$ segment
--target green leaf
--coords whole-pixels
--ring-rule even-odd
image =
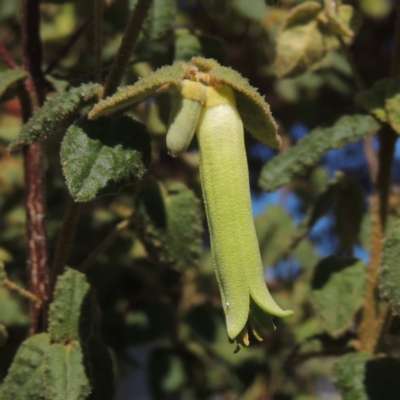
[[[387,234],[384,243],[382,265],[380,271],[380,290],[381,294],[389,303],[393,313],[394,314],[400,315],[400,272],[399,268],[400,246],[400,221],[396,220]]]
[[[152,179],[148,179],[140,188],[136,200],[136,212],[138,232],[150,256],[159,262],[167,264],[178,270],[183,271],[188,268],[198,266],[201,252],[201,244],[202,222],[200,212],[200,202],[190,190],[180,183],[167,183],[163,185]]]
[[[0,347],[4,346],[7,341],[9,335],[7,330],[6,326],[0,323]]]
[[[396,132],[400,135],[400,78],[393,80],[387,85],[386,92],[386,99],[385,106],[389,123]]]
[[[103,195],[118,193],[121,187],[134,183],[141,178],[148,168],[151,160],[151,144],[150,137],[144,125],[126,116],[113,119],[106,117],[93,121],[84,118],[79,120],[68,129],[61,146],[61,161],[68,188],[75,201],[80,202],[89,201]]]
[[[215,66],[209,72],[210,77],[217,82],[225,84],[230,86],[234,89],[237,109],[241,117],[245,128],[257,139],[268,146],[274,148],[278,148],[281,142],[277,132],[277,126],[271,114],[269,105],[265,101],[263,97],[258,93],[257,89],[251,86],[246,79],[241,76],[237,71],[227,67]]]
[[[8,69],[0,72],[0,100],[6,92],[11,86],[20,81],[25,79],[27,76],[27,72],[21,69]]]
[[[46,353],[45,362],[45,369],[44,378],[46,390],[46,399],[51,400],[85,400],[91,391],[91,387],[84,362],[84,355],[80,342],[74,341],[66,345],[56,343],[51,345]]]
[[[112,359],[109,351],[102,341],[97,338],[91,338],[88,343],[89,356],[90,360],[92,382],[93,390],[87,400],[113,400],[115,394],[114,375]]]
[[[398,378],[400,375],[400,361],[394,358],[388,357],[375,357],[372,355],[364,353],[352,353],[339,358],[332,368],[333,379],[335,384],[341,395],[343,400],[394,400],[400,392],[400,382]]]
[[[172,28],[175,18],[176,11],[175,0],[153,0],[153,3],[149,11],[149,15],[144,24],[144,32],[146,36],[153,40],[159,39],[167,34]]]
[[[233,7],[237,13],[244,17],[255,21],[260,22],[264,19],[268,9],[265,0],[233,0]]]
[[[331,27],[335,33],[341,36],[346,44],[349,45],[352,43],[354,37],[359,31],[361,27],[362,23],[362,15],[350,5],[344,4],[346,5],[340,5],[336,14],[335,10],[332,14],[329,12],[327,13]]]
[[[280,187],[289,183],[295,174],[303,173],[309,167],[315,165],[324,154],[332,149],[338,149],[355,142],[379,130],[381,126],[373,117],[365,115],[358,114],[350,116],[342,116],[332,127],[317,128],[287,151],[277,156],[263,167],[259,180],[259,184],[262,189],[268,191],[274,191]]]
[[[352,258],[342,258],[335,256],[330,256],[320,261],[317,265],[314,272],[312,283],[311,299],[323,328],[333,337],[337,337],[343,334],[351,324],[354,316],[363,302],[366,267],[362,261]]]
[[[178,62],[170,66],[164,66],[153,73],[139,80],[133,85],[123,87],[118,89],[117,93],[101,101],[95,105],[89,114],[89,119],[94,119],[104,115],[109,115],[119,110],[127,108],[135,104],[143,101],[149,97],[161,92],[168,90],[172,86],[179,88],[181,87],[181,81],[184,77],[188,69],[188,64],[183,62]]]
[[[179,36],[175,39],[174,48],[174,61],[190,61],[191,58],[195,56],[200,56],[202,52],[202,47],[201,43],[199,39],[196,35],[188,34],[183,35]]]
[[[95,102],[99,97],[101,90],[101,85],[93,83],[88,83],[71,89],[66,92],[61,92],[54,95],[51,99],[46,102],[22,128],[19,137],[10,144],[10,151],[15,151],[20,147],[38,140],[43,139],[56,132],[59,127],[72,121],[80,109],[86,105]]]
[[[292,77],[300,74],[306,71],[325,56],[327,50],[324,36],[319,27],[319,22],[317,18],[322,9],[321,4],[311,1],[307,1],[293,8],[289,13],[285,21],[281,27],[276,40],[276,58],[274,64],[277,76],[280,78],[285,77]]]
[[[50,336],[46,333],[42,333],[29,338],[22,343],[15,356],[13,362],[3,383],[0,387],[0,399],[5,400],[45,400],[44,391],[45,390],[43,377],[44,373],[44,362],[45,352],[50,348]]]
[[[69,268],[65,273],[58,278],[54,295],[54,300],[50,306],[49,317],[49,332],[53,342],[62,343],[67,343],[75,340],[82,341],[87,341],[94,331],[95,315],[94,300],[91,293],[90,286],[86,279],[85,275]]]
[[[385,107],[386,92],[393,82],[389,79],[381,79],[383,80],[376,81],[370,89],[363,90],[357,93],[355,100],[356,104],[365,110],[372,114],[377,118],[383,122],[387,122],[387,115]]]
[[[12,294],[10,290],[5,287],[0,287],[0,322],[7,326],[12,327],[12,326],[19,327],[25,327],[29,325],[30,321],[29,317],[27,313],[26,306],[20,296],[16,296]]]

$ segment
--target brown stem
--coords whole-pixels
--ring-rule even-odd
[[[50,63],[43,74],[48,74],[52,72],[58,65],[61,60],[67,55],[69,51],[72,47],[78,40],[90,25],[92,21],[89,19],[74,33],[66,44],[57,55],[54,60],[50,62]]]
[[[11,69],[15,69],[19,67],[18,66],[6,48],[3,43],[0,42],[0,57],[1,59],[7,67]]]
[[[126,229],[132,221],[132,217],[124,220],[119,223],[114,229],[98,246],[92,253],[90,253],[86,260],[83,262],[79,268],[80,271],[85,272],[92,266],[98,256],[109,248],[112,244],[117,238],[122,230]]]
[[[377,294],[379,282],[379,270],[382,252],[384,232],[388,209],[388,204],[395,147],[397,135],[388,125],[380,132],[379,166],[377,180],[377,193],[376,204],[372,211],[372,225],[373,223],[371,242],[371,261],[367,277],[367,283],[363,317],[363,321],[360,327],[360,337],[362,346],[365,351],[372,353],[376,351],[379,341],[383,336],[383,331],[388,325],[388,321],[391,317],[390,311],[389,307],[384,307],[378,315],[378,305]]]
[[[24,147],[24,164],[26,197],[25,201],[27,217],[26,229],[27,237],[27,260],[30,291],[44,303],[48,299],[49,279],[49,265],[47,239],[45,224],[45,214],[46,206],[43,150],[40,141]],[[42,56],[42,47],[39,33],[40,15],[39,8],[40,0],[22,0],[21,24],[24,68],[29,73],[29,78],[26,83],[26,88],[30,98],[29,110],[27,101],[21,101],[22,110],[25,121],[40,107],[44,99],[44,78],[41,70]],[[31,324],[30,335],[42,330],[46,321],[43,314],[44,308],[35,302],[31,302],[30,307]]]
[[[152,0],[138,0],[136,6],[132,11],[129,18],[128,23],[123,36],[122,41],[115,59],[112,65],[111,70],[107,78],[105,86],[104,97],[110,96],[115,92],[121,81],[130,57],[134,50],[141,30],[144,22],[148,14],[149,9],[152,3]]]
[[[94,41],[95,63],[95,81],[101,84],[102,78],[102,47],[103,25],[103,16],[104,0],[94,0]]]
[[[76,229],[77,223],[79,219],[81,208],[82,207],[81,203],[77,203],[70,197],[69,197],[67,206],[66,215],[62,224],[60,231],[55,255],[52,268],[51,283],[50,293],[52,294],[54,289],[57,278],[63,272],[64,268],[67,263]]]

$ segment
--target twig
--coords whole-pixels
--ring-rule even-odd
[[[103,18],[104,0],[94,0],[94,41],[95,63],[95,81],[101,84],[102,78],[102,47],[103,25]]]
[[[5,47],[3,43],[0,42],[0,57],[6,66],[11,69],[15,69],[19,67],[18,66],[8,51]]]
[[[40,305],[42,302],[42,300],[29,291],[21,287],[15,283],[6,279],[1,282],[1,285],[3,285],[9,289],[34,302]]]
[[[98,246],[92,253],[90,253],[86,260],[85,260],[78,269],[82,272],[86,272],[93,264],[99,255],[108,249],[113,243],[117,238],[119,236],[120,232],[127,228],[131,224],[132,220],[132,215],[131,217],[120,222],[114,229]]]
[[[121,81],[126,67],[129,61],[129,59],[136,46],[137,41],[144,22],[148,14],[149,9],[152,3],[152,0],[138,0],[136,5],[130,15],[128,22],[121,44],[106,81],[104,93],[104,97],[109,96],[115,92]]]
[[[51,278],[51,289],[50,293],[52,294],[54,289],[57,278],[62,273],[64,268],[67,263],[76,229],[77,223],[79,219],[81,208],[82,207],[81,203],[77,203],[70,197],[69,197],[66,209],[66,214],[60,230],[56,251],[52,267]]]
[[[72,35],[70,39],[57,55],[54,59],[54,60],[50,62],[50,63],[43,74],[48,74],[52,72],[58,65],[61,60],[65,57],[73,46],[75,44],[92,22],[92,20],[88,19],[79,29]]]
[[[43,151],[40,141],[24,147],[24,163],[27,222],[26,226],[27,236],[27,259],[30,291],[44,303],[48,298],[49,278],[49,267],[47,237],[45,226],[45,187]],[[44,81],[41,69],[42,57],[42,49],[39,31],[40,17],[39,6],[40,0],[22,0],[22,8],[21,23],[24,67],[30,76],[26,83],[26,88],[31,104],[21,99],[22,112],[25,120],[35,112],[41,105],[44,99],[43,85]],[[30,307],[31,325],[30,330],[31,335],[40,331],[44,327],[45,321],[42,307],[37,303],[31,302]]]

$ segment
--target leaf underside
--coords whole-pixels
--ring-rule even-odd
[[[284,153],[277,156],[263,167],[259,180],[259,184],[262,189],[268,191],[273,191],[290,182],[294,175],[303,173],[309,167],[315,165],[324,154],[332,149],[338,149],[355,142],[365,137],[378,131],[381,127],[380,123],[370,116],[359,114],[349,116],[342,116],[332,127],[320,128],[316,129]]]

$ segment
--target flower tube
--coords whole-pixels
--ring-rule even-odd
[[[246,325],[249,318],[255,336],[261,340],[255,325],[251,322],[255,319],[262,325],[267,325],[272,316],[284,317],[292,315],[292,310],[283,311],[275,302],[266,287],[258,242],[255,230],[251,206],[248,166],[244,143],[244,130],[242,120],[237,110],[233,90],[227,86],[216,87],[208,86],[206,100],[203,106],[196,132],[199,145],[200,159],[200,175],[205,206],[210,233],[213,262],[221,294],[229,338],[245,346],[249,344]]]

